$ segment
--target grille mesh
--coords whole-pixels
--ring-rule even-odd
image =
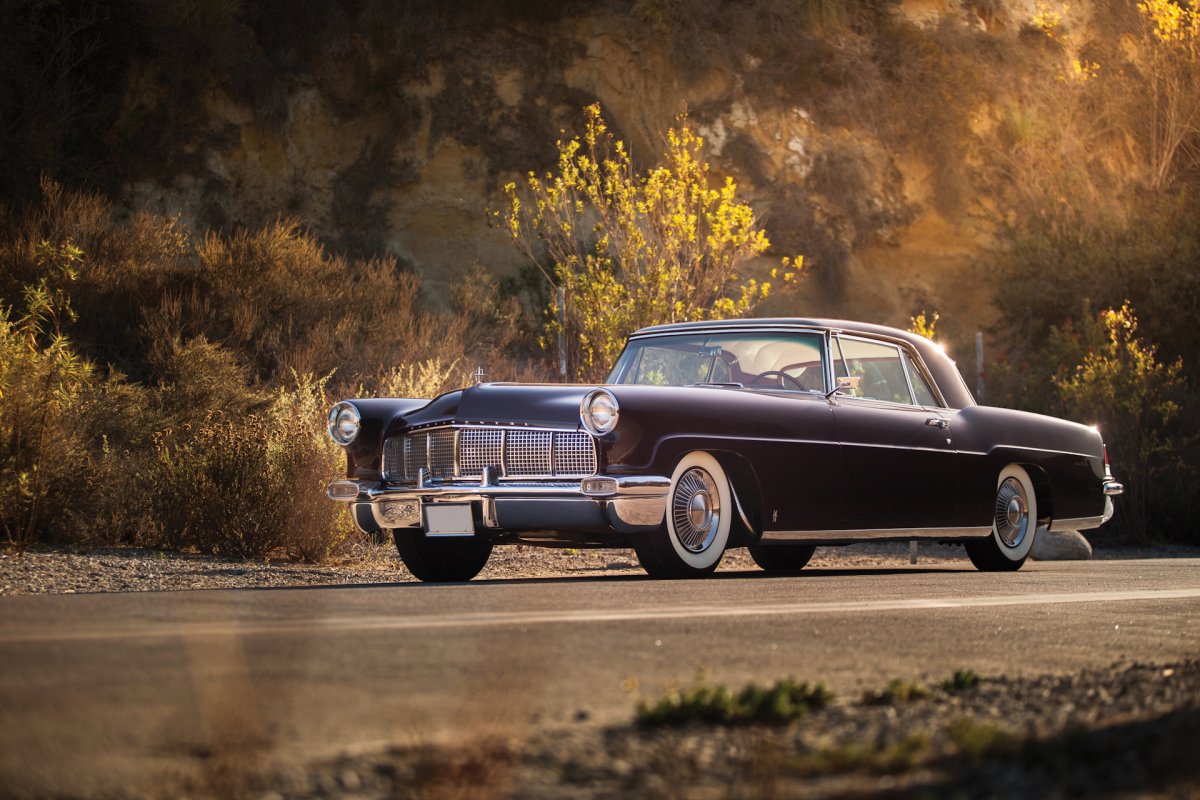
[[[552,433],[544,431],[532,431],[517,430],[508,432],[505,459],[505,475],[552,475],[552,457],[551,453]]]
[[[412,480],[405,470],[404,465],[414,463],[407,455],[412,446],[412,437],[393,437],[386,440],[384,447],[382,471],[385,480]]]
[[[424,467],[431,479],[478,478],[486,466],[503,467],[503,476],[509,478],[587,477],[597,472],[598,462],[594,439],[585,432],[559,432],[478,426],[456,428],[444,427],[390,438],[385,443],[383,459],[384,479],[416,482],[419,468]]]
[[[456,432],[452,429],[436,429],[428,432],[428,466],[430,478],[453,478],[455,474],[455,444]]]
[[[459,436],[459,454],[460,476],[465,477],[479,477],[482,473],[483,468],[488,466],[499,467],[502,462],[504,431],[497,429],[475,428],[461,429]]]
[[[553,451],[553,471],[555,475],[589,475],[594,473],[596,468],[596,458],[594,442],[589,434],[577,432],[555,432],[554,436]]]

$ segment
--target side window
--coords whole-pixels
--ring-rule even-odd
[[[924,376],[908,353],[903,350],[903,359],[918,406],[938,407],[939,404]]]
[[[851,384],[848,396],[912,405],[914,401],[905,372],[899,348],[893,345],[845,337],[836,337],[838,362],[835,366],[835,376],[848,378]]]

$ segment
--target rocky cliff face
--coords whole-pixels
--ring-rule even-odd
[[[934,32],[959,41],[959,55],[992,38],[1012,37],[1035,12],[1032,2],[903,1],[889,21],[901,38],[890,57],[852,28],[782,37],[771,28],[790,21],[763,15],[722,26],[649,13],[661,4],[638,2],[633,9],[591,7],[542,19],[528,15],[474,20],[448,15],[413,33],[417,19],[373,21],[331,37],[307,62],[276,80],[269,104],[214,80],[195,96],[197,126],[174,146],[184,154],[128,180],[123,193],[131,207],[176,214],[195,226],[258,226],[280,215],[298,216],[332,246],[354,252],[390,251],[422,274],[432,300],[476,263],[505,275],[518,270],[522,259],[501,232],[488,227],[486,209],[500,205],[500,187],[527,171],[547,169],[554,157],[554,140],[577,129],[583,105],[599,100],[615,130],[642,163],[652,162],[667,128],[683,109],[704,134],[715,173],[733,175],[764,221],[777,255],[804,253],[813,272],[800,295],[776,301],[773,313],[854,314],[901,325],[919,308],[955,308],[962,319],[987,317],[987,300],[969,266],[973,254],[989,242],[988,205],[948,184],[968,182],[972,147],[938,130],[938,98],[927,96],[921,73],[906,72],[911,47],[927,47]],[[133,71],[122,114],[129,117],[164,103],[163,75],[148,65]],[[986,101],[965,110],[964,126],[987,126]],[[935,130],[914,129],[902,106],[910,102],[925,109],[915,120]],[[929,81],[929,93],[958,78],[950,73]],[[955,69],[955,60],[922,66],[922,70]],[[425,57],[413,47],[436,39]]]

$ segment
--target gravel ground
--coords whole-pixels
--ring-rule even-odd
[[[213,764],[197,782],[183,788],[184,794],[273,798],[584,798],[599,798],[934,797],[1200,797],[1200,661],[1166,665],[1123,663],[1073,676],[1046,676],[1020,679],[984,678],[973,688],[955,690],[931,685],[919,699],[877,705],[856,697],[840,698],[786,726],[689,724],[675,727],[643,728],[633,724],[603,729],[585,724],[542,731],[523,741],[482,737],[451,744],[402,746],[265,772],[234,762]]]
[[[390,543],[359,542],[349,546],[337,559],[323,565],[307,565],[281,560],[254,561],[136,548],[81,550],[58,547],[37,547],[24,553],[0,552],[0,596],[21,594],[183,590],[347,584],[382,584],[414,581]],[[591,575],[643,574],[634,553],[626,549],[585,550],[508,546],[497,547],[477,581]],[[892,543],[818,549],[810,565],[817,567],[856,568],[909,564],[908,544]],[[1096,558],[1195,557],[1200,551],[1195,548],[1162,546],[1138,549],[1097,549]],[[921,565],[966,561],[961,547],[921,544],[918,557]],[[757,570],[746,549],[727,552],[719,571]]]
[[[284,561],[251,561],[137,548],[101,549],[87,551],[42,547],[20,554],[0,552],[0,595],[24,594],[276,587],[330,584],[380,584],[414,581],[391,545],[360,542],[329,564],[307,565]],[[519,545],[498,547],[477,580],[599,575],[639,574],[643,573],[631,549],[553,549]],[[908,562],[908,545],[874,546],[867,548],[822,548],[814,557],[812,565],[853,567]],[[757,570],[747,552],[743,549],[728,552],[719,568],[723,571]],[[921,552],[921,564],[966,558],[958,547],[930,547]]]

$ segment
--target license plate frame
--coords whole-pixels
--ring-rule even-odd
[[[474,519],[470,503],[432,503],[422,505],[422,525],[427,537],[462,537],[475,535]]]

